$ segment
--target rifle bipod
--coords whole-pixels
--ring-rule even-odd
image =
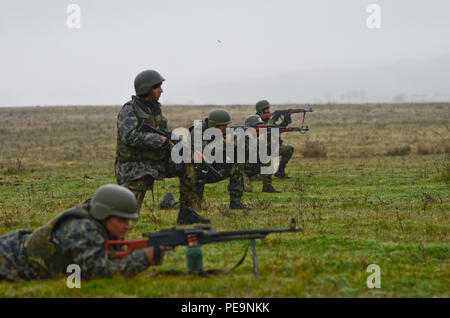
[[[148,277],[163,276],[174,276],[193,275],[197,275],[203,277],[207,277],[213,275],[224,275],[229,273],[238,267],[243,263],[246,258],[250,245],[252,246],[252,254],[253,266],[255,278],[259,278],[257,259],[256,250],[255,239],[250,239],[248,244],[243,255],[236,265],[234,265],[231,269],[227,270],[221,270],[217,269],[205,270],[203,268],[203,255],[201,246],[187,247],[186,250],[187,272],[172,270],[159,272],[148,275]]]
[[[194,247],[187,247],[186,251],[188,272],[193,273],[201,274],[203,272],[202,251],[201,246],[196,246]],[[250,239],[248,244],[242,257],[235,266],[228,270],[215,270],[214,272],[217,274],[227,274],[232,271],[238,267],[243,263],[246,258],[250,244],[252,248],[252,256],[253,266],[255,278],[259,278],[256,249],[255,239]]]

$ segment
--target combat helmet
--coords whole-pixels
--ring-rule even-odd
[[[245,126],[256,126],[264,123],[260,117],[259,115],[250,115],[245,118]]]
[[[151,92],[152,88],[156,85],[161,83],[166,80],[156,71],[154,70],[145,70],[137,75],[134,81],[134,85],[136,93],[136,95],[140,96],[144,96]]]
[[[256,110],[258,113],[262,113],[264,110],[265,109],[269,108],[270,107],[270,103],[266,100],[261,100],[256,103]]]
[[[224,109],[213,109],[208,115],[208,126],[209,128],[223,125],[227,125],[231,123],[232,121],[231,117],[228,111]]]
[[[111,216],[115,216],[133,220],[137,220],[138,217],[136,199],[133,193],[125,187],[113,184],[107,184],[98,188],[94,194],[90,202],[90,213],[92,217],[98,220],[104,220]]]

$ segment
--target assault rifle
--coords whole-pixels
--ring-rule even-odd
[[[302,109],[296,109],[278,110],[268,113],[264,113],[260,115],[261,119],[264,120],[271,118],[276,122],[281,116],[289,121],[290,121],[290,115],[296,113],[303,113],[303,122],[304,120],[307,112],[311,112],[313,111],[310,105],[308,108]]]
[[[269,125],[259,124],[261,125],[249,126],[234,126],[230,127],[236,129],[238,128],[242,128],[245,132],[247,128],[253,128],[257,132],[261,129],[266,127],[268,136],[271,134],[271,129],[275,129],[275,128],[279,129],[280,134],[281,133],[288,132],[298,132],[305,133],[310,130],[307,126],[297,127],[280,127],[276,125]],[[281,135],[280,137],[279,142],[280,146],[283,142],[281,139]]]
[[[207,175],[211,175],[215,178],[219,179],[223,178],[222,174],[217,170],[213,166],[211,163],[206,162],[204,157],[201,153],[195,152],[198,155],[202,158],[202,163],[198,164],[194,163],[195,168],[199,173]],[[139,131],[155,133],[167,138],[167,142],[171,141],[171,133],[167,133],[163,131],[157,129],[151,126],[146,122],[142,121],[138,128]],[[175,166],[177,171],[181,170],[182,163],[176,164],[175,162]],[[172,140],[172,142],[176,144],[183,141],[180,139],[178,140]],[[191,145],[187,145],[189,149],[191,149]]]
[[[199,226],[192,228],[173,228],[166,230],[162,230],[158,232],[149,233],[142,235],[147,239],[139,240],[109,240],[104,242],[104,247],[110,258],[124,258],[132,252],[137,249],[154,246],[160,246],[168,248],[174,248],[178,246],[186,246],[190,248],[199,248],[205,244],[220,242],[226,242],[236,240],[249,240],[252,247],[254,272],[256,277],[258,277],[255,242],[256,239],[262,239],[271,233],[298,232],[302,230],[301,227],[295,226],[295,220],[292,218],[292,225],[288,228],[262,229],[242,231],[216,232],[211,226]],[[117,251],[109,251],[110,246],[127,246],[127,250]],[[244,256],[233,269],[240,265],[243,261],[247,253],[248,246]],[[203,271],[202,266],[200,266],[200,272]]]
[[[244,129],[244,131],[248,128],[252,128],[258,131],[263,128],[265,128],[269,130],[271,129],[278,128],[280,133],[289,132],[305,132],[309,131],[309,128],[307,127],[281,127],[274,125],[258,125],[254,126],[231,126],[231,128],[238,129],[236,128],[240,128]]]

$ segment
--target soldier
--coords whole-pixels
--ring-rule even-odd
[[[252,186],[250,180],[257,180],[262,179],[263,183],[262,192],[273,193],[280,193],[281,191],[275,189],[272,184],[272,174],[261,174],[260,171],[261,165],[257,164],[252,164],[246,163],[244,171],[244,188],[246,192],[252,192]],[[245,120],[245,126],[255,127],[264,123],[258,115],[248,115]],[[270,166],[269,162],[266,166]]]
[[[147,189],[153,191],[154,181],[178,176],[180,183],[180,207],[177,222],[179,224],[204,223],[210,223],[209,218],[204,218],[197,214],[195,210],[190,209],[195,183],[195,172],[192,164],[185,164],[181,171],[177,169],[171,158],[170,151],[174,144],[165,137],[155,133],[141,131],[139,128],[143,122],[161,131],[168,132],[167,119],[162,115],[161,106],[159,99],[163,91],[161,86],[165,79],[157,72],[153,70],[147,70],[138,74],[134,81],[136,96],[132,96],[132,100],[126,103],[118,114],[117,125],[118,130],[115,169],[117,183],[128,188],[135,194],[137,201],[137,210],[139,214]]]
[[[206,174],[197,173],[197,181],[195,186],[196,200],[196,206],[200,209],[203,198],[204,185],[208,183],[214,183],[229,178],[228,191],[230,195],[230,209],[251,209],[243,204],[242,199],[244,188],[243,175],[244,163],[226,163],[226,158],[224,157],[223,163],[214,162],[213,164],[214,168],[220,172],[223,178],[219,178]],[[228,126],[232,121],[231,117],[228,111],[224,109],[216,109],[211,111],[202,123],[202,135],[207,128],[218,128],[224,135]],[[226,139],[224,139],[223,147],[222,149],[225,155],[225,145]],[[203,141],[203,149],[208,143],[208,141]],[[191,131],[194,135],[193,127],[191,127]],[[194,139],[193,134],[192,136],[192,142]]]
[[[282,144],[282,142],[280,139],[280,144],[279,153],[281,158],[280,163],[278,170],[275,174],[276,177],[284,179],[290,178],[285,171],[286,166],[293,154],[294,150],[293,146],[289,145]],[[256,103],[256,114],[260,116],[265,113],[270,113],[270,103],[266,100],[262,100]],[[286,127],[291,121],[290,117],[286,117],[288,118],[283,118],[283,120],[279,125],[270,118],[265,119],[264,122],[269,125],[275,125],[281,127]]]
[[[138,216],[136,212],[136,200],[132,192],[121,186],[111,184],[102,186],[95,192],[93,198],[78,206],[62,213],[43,226],[34,231],[26,230],[18,230],[0,237],[0,280],[14,281],[52,278],[65,273],[69,264],[79,264],[82,278],[104,277],[110,277],[117,272],[128,276],[137,274],[152,265],[162,264],[163,252],[161,247],[150,247],[134,251],[126,257],[121,259],[109,259],[103,245],[104,240],[123,239],[130,227],[129,220],[136,220]]]

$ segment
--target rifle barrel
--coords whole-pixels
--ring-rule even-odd
[[[298,232],[302,230],[302,228],[300,227],[292,227],[288,228],[268,229],[266,229],[246,230],[238,231],[216,232],[209,232],[204,235],[219,236],[229,236],[244,235],[261,234],[265,236],[271,233],[288,232]]]
[[[269,229],[252,230],[244,231],[215,232],[210,232],[206,233],[198,239],[200,244],[205,244],[215,242],[225,242],[235,240],[244,240],[261,239],[265,238],[268,234],[272,233],[291,232],[298,232],[302,230],[301,227],[290,227],[292,228]]]

